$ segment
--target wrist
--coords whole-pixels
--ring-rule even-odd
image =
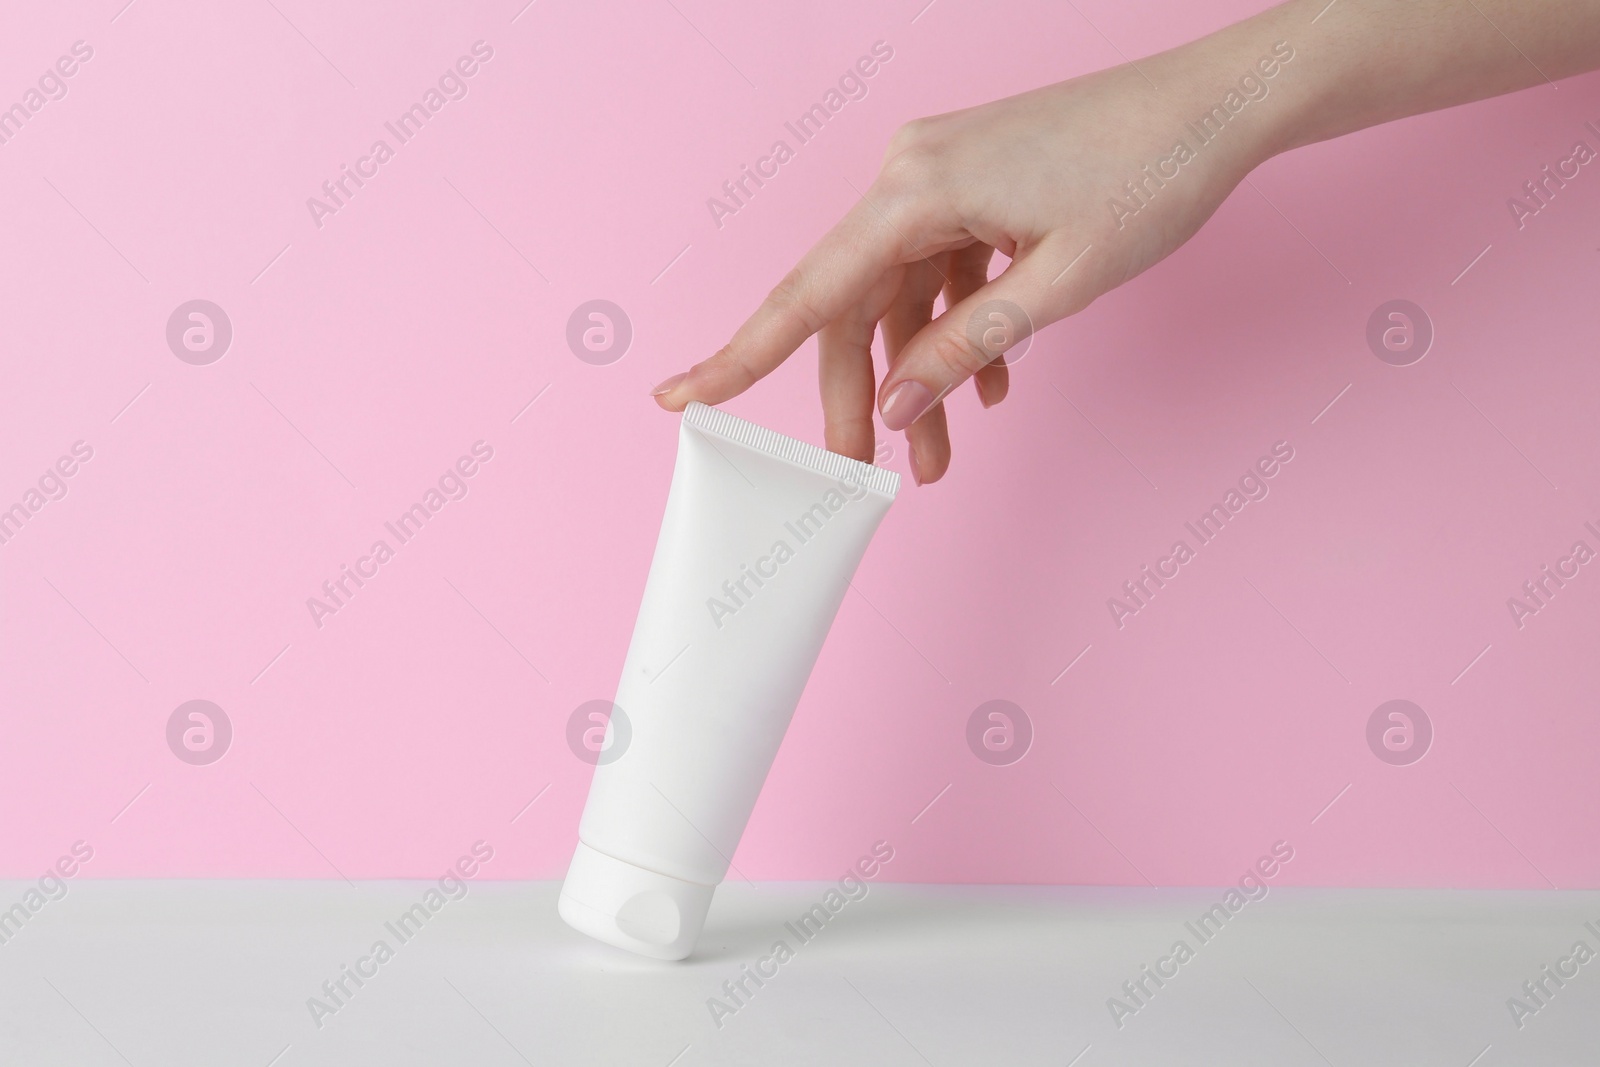
[[[1259,165],[1283,151],[1306,142],[1307,117],[1317,111],[1318,88],[1311,65],[1305,62],[1305,35],[1293,32],[1311,17],[1291,21],[1288,16],[1304,5],[1294,3],[1273,9],[1178,48],[1160,58],[1172,60],[1167,70],[1174,84],[1185,135],[1202,144],[1215,159],[1214,173],[1231,188]]]

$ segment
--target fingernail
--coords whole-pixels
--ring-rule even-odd
[[[920,486],[924,484],[924,481],[915,449],[908,449],[908,461],[913,479],[916,485]]]
[[[650,393],[651,396],[660,396],[670,391],[683,381],[687,376],[689,372],[680,372],[669,377],[653,388]]]
[[[934,399],[932,392],[920,382],[908,380],[896,387],[886,399],[882,408],[882,417],[885,425],[890,431],[904,430],[931,407]]]

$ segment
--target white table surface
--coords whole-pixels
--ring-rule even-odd
[[[783,926],[823,898],[826,883],[724,884],[696,955],[677,965],[639,959],[583,938],[556,918],[557,883],[474,883],[402,945],[384,926],[421,897],[428,882],[76,881],[0,947],[0,1063],[24,1065],[230,1065],[589,1064],[691,1067],[706,1064],[1294,1065],[1457,1067],[1600,1064],[1600,958],[1586,964],[1518,1029],[1506,1002],[1581,939],[1600,952],[1600,893],[1271,889],[1202,946],[1185,925],[1222,897],[1219,891],[874,885],[803,945]],[[1197,951],[1119,1030],[1106,1002],[1182,937]],[[382,937],[396,952],[319,1029],[306,1002]],[[796,952],[718,1028],[706,1002],[782,937]],[[0,883],[0,908],[21,897],[27,883]]]

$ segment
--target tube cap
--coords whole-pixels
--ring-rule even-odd
[[[575,929],[608,944],[648,957],[666,960],[681,960],[690,954],[703,926],[716,886],[685,881],[619,860],[579,842],[557,905],[561,918]]]

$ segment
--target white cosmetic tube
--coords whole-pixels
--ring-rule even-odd
[[[658,959],[683,959],[693,950],[717,884],[723,879],[812,668],[865,549],[898,490],[898,474],[817,448],[699,403],[691,403],[682,418],[677,459],[658,542],[580,828],[580,840],[560,896],[559,913],[568,924],[604,942]]]

